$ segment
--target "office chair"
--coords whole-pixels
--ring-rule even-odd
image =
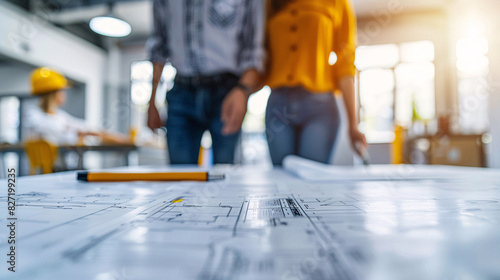
[[[43,174],[53,173],[53,166],[58,154],[58,150],[56,146],[44,140],[38,139],[40,140],[30,140],[25,143],[25,150],[30,162],[30,175],[35,175],[40,168]]]

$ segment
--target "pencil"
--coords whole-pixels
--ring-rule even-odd
[[[139,181],[199,181],[220,180],[225,178],[224,173],[212,172],[164,172],[142,173],[97,172],[77,172],[77,180],[91,182],[116,182]]]

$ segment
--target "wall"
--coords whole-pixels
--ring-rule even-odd
[[[489,81],[489,115],[491,143],[487,148],[488,167],[500,168],[500,120],[500,66],[500,54],[497,50],[500,45],[500,39],[497,34],[500,27],[500,20],[497,13],[500,9],[500,3],[496,0],[487,0],[474,3],[462,0],[457,0],[450,3],[444,12],[425,12],[409,14],[404,14],[404,10],[393,12],[386,10],[381,11],[373,17],[360,19],[359,28],[361,33],[360,44],[374,44],[420,40],[432,40],[436,48],[436,116],[450,114],[458,115],[458,103],[455,42],[468,32],[466,24],[467,16],[471,16],[472,21],[479,22],[479,35],[487,37],[489,44],[489,66],[490,70]]]
[[[492,140],[488,157],[489,166],[495,168],[500,168],[500,87],[500,53],[497,48],[500,48],[500,39],[498,35],[498,30],[500,30],[500,19],[497,14],[500,8],[500,3],[496,0],[491,0],[484,4],[488,7],[487,17],[493,20],[492,21],[489,26],[488,38],[489,40],[490,76],[489,81],[490,85],[489,104],[490,128],[490,132],[492,136]]]
[[[388,7],[379,11],[374,11],[371,16],[358,19],[358,37],[359,45],[365,45],[408,42],[425,40],[429,40],[433,42],[435,47],[435,94],[436,92],[435,107],[436,117],[443,115],[454,114],[458,114],[458,100],[456,94],[456,78],[454,72],[454,62],[453,58],[454,52],[450,53],[450,48],[455,48],[450,44],[449,23],[447,12],[439,10],[433,11],[425,11],[406,13],[403,6]],[[380,144],[376,145],[370,145],[369,152],[373,163],[391,163],[390,148],[390,144]]]
[[[28,94],[30,90],[29,81],[28,77],[33,68],[33,67],[28,65],[9,61],[4,64],[0,65],[0,95],[11,94]]]
[[[107,94],[103,100],[103,105],[105,109],[103,118],[107,129],[124,133],[128,133],[129,127],[131,125],[135,126],[139,123],[137,119],[137,115],[130,103],[130,67],[132,62],[147,59],[146,53],[144,47],[145,41],[130,42],[125,45],[119,40],[115,39],[109,39],[107,43],[108,44],[107,71],[107,80],[105,86]]]
[[[456,79],[453,71],[454,67],[453,52],[450,53],[450,49],[454,50],[454,46],[450,44],[449,23],[447,14],[443,11],[418,12],[409,14],[402,10],[398,12],[381,11],[378,16],[360,19],[358,24],[360,45],[409,42],[424,40],[429,40],[433,42],[435,47],[436,95],[436,116],[451,114],[456,114],[458,111],[458,101],[455,93],[456,89],[455,83]]]
[[[104,93],[103,87],[106,71],[106,52],[77,37],[46,23],[43,19],[34,16],[6,2],[0,2],[0,54],[34,66],[49,66],[58,69],[71,78],[86,85],[86,102],[85,117],[92,125],[102,125],[102,100]],[[29,75],[19,75],[19,84],[25,85]],[[23,85],[19,89],[26,89]]]
[[[121,86],[126,90],[127,97],[130,102],[130,85],[131,66],[133,62],[145,60],[149,59],[145,46],[145,41],[141,41],[131,42],[126,45],[123,45],[121,49],[121,54],[120,61],[121,65],[119,74],[119,78],[122,82]],[[136,111],[136,106],[128,106],[134,111],[131,111],[130,120],[131,125],[136,127],[143,123],[147,123],[145,119],[143,119],[147,116]]]
[[[121,50],[120,65],[119,78],[121,81],[121,86],[126,89],[127,95],[128,100],[130,100],[130,78],[131,64],[136,61],[148,60],[147,52],[144,45],[146,41],[138,41],[132,43],[132,42],[122,46]],[[146,124],[146,119],[147,115],[136,110],[139,109],[135,106],[128,106],[131,108],[130,123],[132,126],[139,127]]]

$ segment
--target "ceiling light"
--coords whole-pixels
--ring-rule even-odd
[[[131,33],[131,28],[130,24],[125,21],[114,16],[112,12],[113,3],[109,3],[109,11],[107,15],[99,16],[95,17],[90,21],[89,25],[92,30],[97,33],[104,36],[113,37],[125,37]]]

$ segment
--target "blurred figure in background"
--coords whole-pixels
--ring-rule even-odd
[[[328,164],[340,124],[340,117],[334,94],[336,90],[341,90],[348,117],[349,135],[353,148],[359,153],[357,146],[361,149],[366,149],[366,141],[364,135],[359,131],[355,106],[354,79],[355,71],[354,60],[356,44],[356,19],[349,0],[270,0],[268,7],[266,41],[269,57],[266,78],[266,82],[272,89],[266,113],[266,131],[273,165],[281,165],[283,158],[292,154]]]
[[[76,118],[61,109],[66,100],[66,94],[65,90],[68,86],[68,81],[61,73],[46,67],[33,70],[31,77],[32,95],[39,96],[39,107],[33,106],[27,109],[26,119],[23,123],[24,129],[27,135],[27,140],[43,139],[55,145],[70,145],[83,144],[83,140],[85,136],[95,136],[100,138],[103,142],[121,144],[132,144],[129,138],[118,134],[114,134],[97,130],[88,125],[84,120]]]
[[[249,96],[256,90],[259,83],[259,71],[263,71],[263,61],[264,5],[263,0],[244,0],[240,1],[226,0],[196,1],[154,0],[154,30],[147,44],[150,51],[150,59],[153,63],[153,88],[148,111],[148,126],[152,129],[161,127],[162,123],[155,105],[156,91],[164,65],[168,59],[177,70],[174,88],[167,94],[168,114],[166,125],[167,131],[167,142],[171,164],[197,164],[202,135],[206,130],[210,131],[213,142],[214,163],[233,163],[235,149],[239,136]]]

